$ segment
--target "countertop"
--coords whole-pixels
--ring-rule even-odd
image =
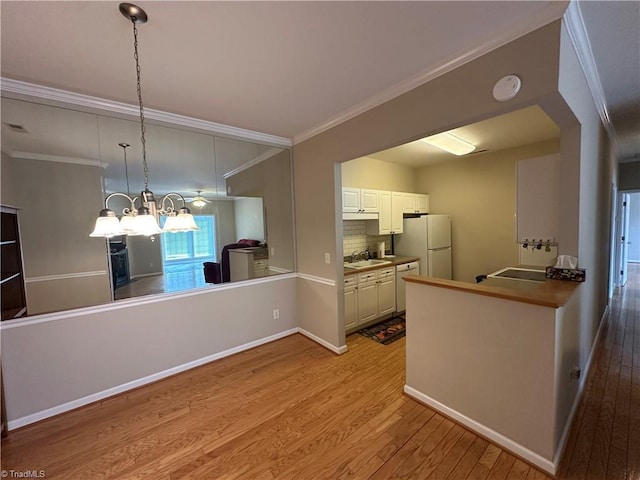
[[[532,282],[528,281],[490,278],[478,284],[413,275],[403,277],[408,282],[458,290],[474,294],[496,297],[526,303],[554,308],[559,308],[565,305],[581,283],[548,279],[543,282]]]
[[[393,257],[384,257],[384,260],[389,260],[391,263],[375,265],[368,267],[355,269],[351,268],[344,268],[344,274],[345,276],[377,269],[381,268],[385,268],[415,261],[419,261],[419,257],[413,257],[395,256]]]

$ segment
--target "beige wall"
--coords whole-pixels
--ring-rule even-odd
[[[300,272],[340,283],[343,269],[336,262],[324,263],[325,251],[333,260],[342,248],[340,235],[341,223],[336,222],[336,198],[341,182],[340,169],[336,174],[334,165],[424,137],[430,134],[471,123],[548,100],[552,103],[559,100],[557,94],[558,48],[560,23],[555,22],[514,41],[369,111],[296,145],[293,152],[296,207],[296,227],[298,268]],[[496,102],[491,96],[492,87],[498,79],[516,71],[524,80],[522,88],[516,99],[509,102]],[[339,321],[331,328],[321,327],[326,321],[325,312],[307,310],[300,318],[301,327],[320,336],[320,331],[333,330],[330,336],[344,342],[344,335],[339,332]],[[309,290],[299,295],[299,305],[321,302],[340,312],[335,306],[340,301],[341,289],[322,289],[322,299],[307,298],[319,292]]]
[[[325,312],[300,308],[300,326],[328,341],[344,341],[340,334],[341,318],[332,325],[327,325],[326,314],[335,311],[341,314],[341,267],[324,263],[323,252],[333,253],[342,249],[336,220],[337,188],[341,183],[340,174],[335,174],[334,165],[434,133],[535,104],[541,105],[546,114],[561,128],[560,157],[559,253],[579,256],[581,266],[587,268],[587,281],[582,287],[577,310],[578,326],[563,331],[562,343],[578,345],[577,349],[565,352],[566,361],[585,368],[607,298],[610,227],[610,190],[615,178],[615,169],[594,103],[575,53],[561,22],[554,22],[361,115],[299,144],[294,147],[298,266],[302,273],[336,281],[337,288],[299,290],[298,305],[325,305]],[[503,103],[495,102],[490,94],[493,83],[502,76],[516,71],[523,80],[522,90],[514,100]],[[553,434],[555,442],[566,425],[570,406],[574,404],[578,390],[577,384],[559,391],[554,401],[556,424]],[[432,203],[433,212],[440,208]]]
[[[569,194],[568,201],[574,202],[577,195],[579,206],[579,215],[577,227],[577,248],[572,251],[566,251],[560,238],[560,253],[571,253],[579,257],[579,266],[587,270],[586,282],[582,285],[578,311],[579,325],[574,334],[578,348],[567,360],[582,368],[586,367],[594,340],[607,304],[608,297],[611,227],[611,189],[616,180],[616,165],[610,154],[610,146],[593,100],[585,77],[564,24],[561,33],[560,66],[558,89],[579,122],[579,126],[566,129],[567,134],[563,136],[561,149],[563,163],[577,173],[578,184],[560,192]],[[561,391],[558,402],[562,409],[559,413],[560,419],[566,419],[578,386]],[[561,235],[563,224],[561,214],[560,221]]]
[[[263,198],[266,218],[267,240],[269,248],[269,266],[286,270],[294,271],[293,214],[293,200],[291,196],[291,174],[290,151],[285,150],[247,169],[241,171],[226,179],[227,193],[231,196],[238,196],[243,197],[258,196]]]
[[[512,149],[461,158],[421,168],[418,172],[417,181],[419,190],[430,194],[430,213],[451,215],[452,221],[452,250],[453,278],[459,281],[474,282],[477,275],[490,273],[506,266],[518,264],[518,247],[515,234],[516,208],[516,164],[518,160],[556,153],[559,149],[559,140],[553,140]]]
[[[382,161],[367,157],[362,157],[341,164],[342,174],[342,186],[360,188],[365,188],[381,190],[407,192],[424,193],[424,192],[417,190],[416,169],[408,166]]]
[[[266,242],[265,233],[263,200],[258,197],[237,198],[234,202],[236,232],[236,236],[240,239],[254,239],[262,242]]]
[[[557,309],[407,281],[407,328],[413,333],[407,336],[407,393],[428,404],[441,409],[457,420],[550,473],[554,474],[559,464],[560,440],[567,427],[567,414],[576,396],[566,394],[577,390],[580,381],[569,374],[576,367],[574,354],[580,347],[577,333],[580,328],[579,307],[583,291],[580,285],[566,304]]]
[[[168,234],[161,234],[153,238],[145,236],[128,236],[126,241],[127,245],[130,268],[130,274],[131,278],[153,275],[161,275],[163,271],[162,247],[161,243],[163,240],[162,236]]]
[[[139,385],[139,381],[148,382],[183,366],[227,352],[231,349],[290,331],[296,327],[295,303],[296,279],[282,275],[261,283],[249,283],[223,288],[210,288],[187,294],[160,297],[148,302],[124,301],[86,311],[64,312],[48,322],[38,318],[26,323],[9,325],[3,321],[1,339],[3,378],[8,418],[13,425],[36,420]],[[280,318],[274,321],[272,312],[274,308],[280,309]]]
[[[471,422],[467,426],[484,435],[496,432],[511,441],[506,447],[533,462],[537,458],[524,456],[527,449],[547,461],[542,466],[551,463],[555,454],[554,435],[554,413],[555,309],[497,298],[471,294],[457,290],[407,282],[407,329],[411,332],[407,337],[407,370],[406,385],[418,392],[416,398],[428,402],[432,400],[447,407],[451,415],[461,415]],[[501,439],[491,438],[501,444],[506,444]],[[526,450],[518,451],[519,446]]]
[[[631,190],[640,190],[640,161],[636,161],[634,162],[627,162],[619,164],[618,181],[618,187],[620,191]]]
[[[2,203],[19,207],[19,219],[26,280],[27,310],[29,315],[108,302],[110,298],[107,249],[104,240],[89,237],[96,217],[102,206],[101,172],[99,167],[28,159],[15,159],[2,155],[2,186],[12,185],[2,190]],[[87,281],[77,281],[83,278]]]

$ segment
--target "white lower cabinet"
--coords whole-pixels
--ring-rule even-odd
[[[363,325],[383,316],[394,312],[396,308],[396,302],[395,267],[373,270],[345,277],[344,302],[344,309],[345,329],[350,330],[358,326]]]
[[[396,287],[395,268],[391,268],[387,269],[379,270],[378,291],[378,316],[382,316],[387,314],[392,313],[396,310]]]
[[[378,294],[377,271],[369,271],[371,272],[363,273],[358,275],[357,295],[358,299],[358,324],[362,324],[378,318]]]
[[[345,329],[348,330],[356,326],[358,321],[358,309],[357,286],[356,275],[346,276],[344,280],[344,317]]]

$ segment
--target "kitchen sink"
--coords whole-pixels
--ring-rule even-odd
[[[344,267],[347,268],[359,269],[374,266],[393,263],[388,260],[368,259],[370,260],[363,260],[349,263],[347,262],[344,263]]]
[[[499,278],[503,278],[515,280],[519,280],[540,282],[544,282],[546,279],[546,273],[544,270],[540,270],[512,267],[503,269],[488,275],[488,277]]]

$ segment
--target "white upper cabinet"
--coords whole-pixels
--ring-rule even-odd
[[[382,191],[378,191],[379,209],[379,215],[378,220],[368,221],[366,225],[366,233],[370,235],[382,235],[399,233],[403,233],[403,209],[402,211],[403,199],[402,194],[398,192]]]
[[[402,212],[409,214],[424,214],[429,213],[429,196],[425,194],[421,194],[401,192],[400,194],[402,197]]]
[[[429,195],[423,194],[417,194],[416,197],[416,213],[427,214],[429,213]]]
[[[391,233],[403,233],[403,194],[398,192],[392,192],[391,197]]]
[[[342,187],[342,202],[343,212],[352,213],[356,213],[360,212],[360,188]]]
[[[360,205],[363,213],[379,213],[379,190],[364,189],[360,189]]]
[[[558,220],[560,185],[559,181],[560,159],[560,154],[521,160],[517,162],[517,241],[540,239],[544,241],[549,240],[553,243],[557,237],[559,218]]]
[[[364,189],[349,187],[342,187],[342,197],[343,213],[379,213],[379,207],[378,190]]]

